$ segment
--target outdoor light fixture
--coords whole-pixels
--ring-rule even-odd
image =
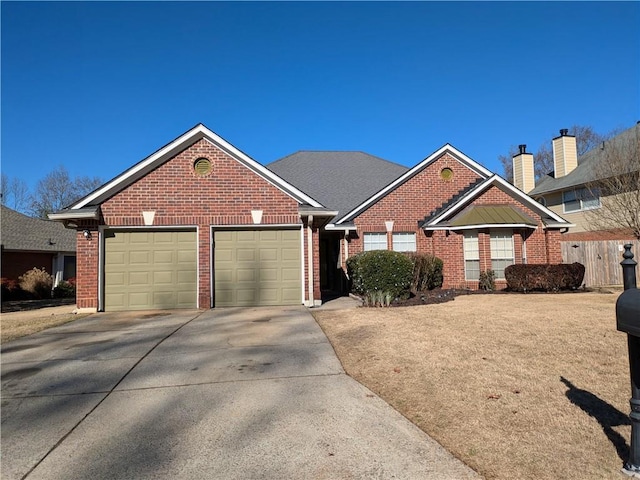
[[[85,229],[83,232],[84,237],[87,239],[91,239],[92,236],[90,231]]]

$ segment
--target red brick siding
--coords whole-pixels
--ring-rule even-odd
[[[251,210],[263,210],[262,225],[275,224],[300,224],[297,202],[292,198],[203,138],[102,204],[101,209],[105,225],[112,227],[144,226],[142,211],[155,211],[153,226],[198,226],[199,272],[198,300],[200,308],[209,308],[211,295],[210,267],[211,241],[210,226],[215,225],[253,225]],[[98,275],[97,240],[87,243],[85,239],[78,237],[78,278],[79,306],[97,307],[97,287]],[[194,173],[193,166],[195,160],[202,157],[208,158],[212,164],[212,171],[207,176],[199,176]],[[95,250],[87,245],[96,245]]]
[[[465,281],[464,262],[463,233],[439,231],[425,232],[418,228],[418,222],[478,178],[476,174],[448,155],[444,155],[410,180],[402,185],[353,220],[358,230],[356,237],[350,240],[349,256],[363,250],[364,233],[373,232],[386,232],[385,221],[394,220],[393,232],[416,232],[417,252],[434,254],[444,261],[444,288],[478,288],[478,281]],[[526,245],[526,262],[531,263],[561,263],[560,234],[558,230],[545,230],[540,217],[532,210],[497,187],[493,186],[473,201],[472,205],[512,205],[538,222],[538,228],[534,230],[526,229],[514,231],[514,263],[523,263],[523,235]],[[490,231],[485,229],[478,232],[481,271],[491,269],[490,238]],[[440,178],[440,170],[445,167],[454,169],[454,177],[452,181],[445,181]],[[392,237],[388,234],[388,248],[392,250]],[[497,286],[504,286],[505,282],[498,279]]]
[[[2,251],[2,268],[1,277],[9,279],[16,280],[28,271],[34,268],[44,269],[47,273],[52,274],[54,253],[40,253],[18,252],[10,252]]]
[[[88,228],[91,233],[91,238],[85,238],[83,234],[83,230],[79,229],[77,233],[77,248],[76,253],[77,259],[76,282],[76,303],[78,308],[98,308],[99,256],[99,235],[96,227]]]

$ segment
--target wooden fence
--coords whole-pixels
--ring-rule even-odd
[[[594,286],[617,285],[622,285],[622,268],[619,263],[623,260],[622,254],[624,250],[623,245],[629,243],[633,245],[632,249],[634,260],[640,263],[640,240],[609,240],[607,241],[561,241],[561,247],[563,262],[568,263],[578,262],[585,266],[585,275],[583,283],[588,287]]]

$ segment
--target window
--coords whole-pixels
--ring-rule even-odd
[[[387,237],[386,233],[364,233],[364,251],[379,250],[387,250]]]
[[[476,231],[468,231],[464,233],[464,250],[465,272],[465,278],[468,280],[479,280],[480,267],[479,256],[478,235]]]
[[[492,267],[491,267],[495,274],[495,278],[500,279],[504,279],[504,269],[509,265],[514,263],[513,231],[507,230],[503,230],[501,231],[492,231],[490,234],[490,244]]]
[[[68,280],[76,277],[76,256],[71,256],[65,255],[63,262],[63,280]]]
[[[392,239],[393,245],[393,250],[399,252],[416,252],[416,233],[393,233]]]
[[[599,196],[597,192],[593,192],[585,187],[573,190],[566,191],[562,193],[563,201],[563,209],[564,213],[568,213],[597,208],[601,207]]]

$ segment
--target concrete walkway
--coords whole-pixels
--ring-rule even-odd
[[[345,374],[328,341],[307,310],[302,307],[100,314],[5,344],[2,349],[2,479],[134,479],[156,478],[179,479],[462,479],[479,477],[379,398]]]

